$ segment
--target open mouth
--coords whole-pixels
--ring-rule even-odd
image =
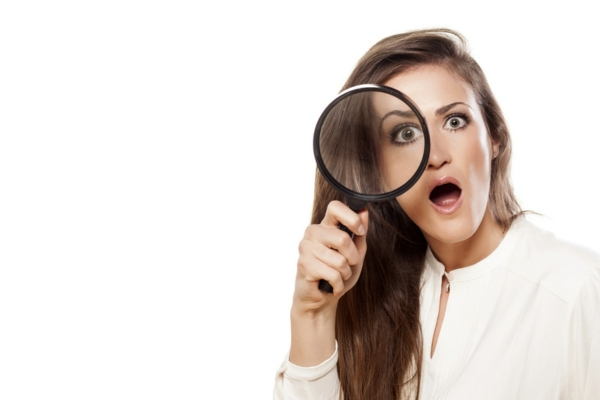
[[[450,207],[457,203],[460,198],[461,194],[461,189],[453,183],[446,183],[435,187],[431,192],[429,198],[431,202],[440,207]]]

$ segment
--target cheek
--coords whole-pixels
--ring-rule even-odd
[[[475,212],[481,211],[480,209],[486,207],[488,202],[491,177],[491,153],[492,151],[491,142],[486,133],[485,136],[471,142],[470,145],[465,146],[465,153],[469,158],[469,180],[472,187],[473,195],[473,201],[477,206]]]
[[[392,191],[406,184],[416,173],[424,157],[424,142],[419,140],[419,143],[406,146],[385,146],[379,149],[379,156],[378,163],[385,191]]]
[[[419,225],[423,215],[424,215],[424,208],[429,206],[428,195],[425,185],[424,180],[420,180],[409,190],[396,199],[398,203],[412,221]]]

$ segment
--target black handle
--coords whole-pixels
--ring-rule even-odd
[[[319,290],[320,290],[323,292],[332,294],[333,292],[333,287],[325,280],[321,279],[319,282],[318,286]]]
[[[321,279],[319,282],[318,287],[322,292],[333,294],[333,287],[325,280]],[[337,228],[347,233],[352,239],[354,238],[354,234],[349,228],[344,225],[340,223]]]

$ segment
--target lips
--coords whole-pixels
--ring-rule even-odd
[[[444,177],[433,182],[432,189],[431,187],[429,198],[431,205],[439,212],[443,214],[451,214],[460,208],[462,201],[462,190],[458,182],[454,179],[450,177]]]

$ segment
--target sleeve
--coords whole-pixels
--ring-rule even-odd
[[[288,355],[277,372],[273,397],[274,400],[303,400],[307,399],[330,400],[340,400],[340,384],[336,367],[338,358],[337,343],[336,344],[336,349],[333,355],[322,363],[313,367],[301,367],[290,363]]]
[[[571,398],[585,400],[598,400],[600,391],[600,264],[590,276],[583,288],[572,312],[570,364],[571,368],[570,387]]]
[[[597,399],[600,394],[600,333],[598,330],[598,323],[595,324],[597,328],[592,339],[590,349],[590,358],[585,379],[584,388],[584,394],[583,399],[588,400]]]

